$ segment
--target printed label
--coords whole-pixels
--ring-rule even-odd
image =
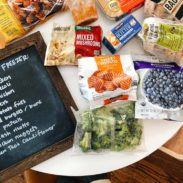
[[[97,64],[99,70],[108,70],[110,69],[118,73],[123,73],[123,71],[121,63],[120,57],[119,55],[116,55],[112,56],[101,56],[95,57],[95,60]]]
[[[169,13],[172,13],[175,9],[177,6],[182,0],[167,0],[163,6]]]
[[[162,24],[160,26],[159,40],[158,38],[157,44],[158,44],[165,47],[177,52],[181,50],[183,47],[183,30],[182,26],[173,26]]]
[[[24,31],[20,23],[15,17],[15,16],[9,8],[7,3],[8,2],[4,0],[0,0],[0,32],[4,37],[6,42],[8,42],[16,38],[21,36],[24,32]]]
[[[110,10],[114,12],[119,11],[120,7],[120,5],[118,1],[119,0],[113,0],[109,2],[108,6]]]
[[[104,41],[103,42],[106,47],[113,53],[114,53],[118,50],[124,45],[140,31],[142,27],[141,26],[139,22],[131,15],[125,17],[121,22],[108,33],[104,40],[107,39],[110,45],[108,47],[108,43],[107,43]]]
[[[75,53],[76,57],[85,56],[97,56],[101,54],[101,36],[102,32],[100,27],[99,26],[93,27],[86,26],[80,27],[82,26],[76,26],[75,28],[76,32],[75,43]]]

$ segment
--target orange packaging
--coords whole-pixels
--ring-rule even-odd
[[[109,18],[114,20],[118,20],[127,14],[128,14],[141,7],[142,6],[143,6],[145,0],[98,0],[98,2],[104,12]]]
[[[79,59],[78,66],[79,64],[79,75],[80,81],[79,79],[80,90],[82,94],[85,98],[89,100],[91,108],[95,108],[103,106],[116,101],[123,100],[136,100],[136,94],[138,79],[138,77],[134,69],[132,57],[128,55],[119,56],[121,55],[115,55],[113,56],[100,56],[92,58],[92,57],[83,58]]]
[[[85,25],[95,21],[98,19],[98,15],[95,3],[95,0],[67,0],[66,3],[72,13],[74,20],[77,26],[78,25]]]

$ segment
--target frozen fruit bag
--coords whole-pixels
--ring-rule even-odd
[[[15,39],[25,34],[25,32],[21,24],[17,18],[16,20],[16,18],[11,10],[8,5],[7,1],[5,0],[0,0],[0,49],[4,48],[6,44],[14,39]]]
[[[183,122],[183,92],[182,94],[183,86],[183,68],[172,62],[170,63],[163,63],[158,60],[153,59],[149,56],[142,58],[137,58],[139,57],[134,58],[134,62],[135,68],[140,77],[140,80],[138,88],[138,99],[136,103],[136,108],[135,117],[142,119],[160,119],[180,121]]]
[[[56,24],[53,25],[52,37],[50,43],[49,43],[47,48],[45,60],[44,64],[45,66],[62,65],[76,65],[75,50],[74,41],[75,43],[75,26],[71,26],[61,27],[60,25]]]
[[[136,93],[138,80],[138,76],[134,69],[133,61],[131,55],[122,55],[124,56],[116,55],[113,56],[106,56],[90,57],[82,58],[78,60],[79,70],[79,84],[81,93],[90,103],[90,108],[95,108],[100,107],[119,100],[129,100],[136,101]]]
[[[85,25],[92,22],[96,21],[98,19],[98,15],[96,7],[95,0],[67,0],[66,3],[72,13],[74,20],[76,24],[76,25],[80,25],[84,24]]]
[[[170,62],[174,61],[177,62],[182,65],[183,63],[183,25],[180,23],[168,20],[157,18],[146,18],[143,23],[143,27],[139,35],[143,42],[144,49],[148,52],[152,54],[165,61],[169,61]]]
[[[145,6],[144,10],[145,14],[149,16],[153,16],[165,19],[175,20],[178,21],[183,22],[183,0],[146,0],[145,2]]]
[[[32,0],[8,0],[9,5],[14,13],[25,29],[27,29],[31,27],[33,25],[37,23],[41,20],[44,20],[53,10],[54,12],[56,7],[61,9],[63,7],[64,1],[62,0],[36,0],[38,1]]]

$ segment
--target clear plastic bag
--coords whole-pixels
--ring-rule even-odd
[[[165,19],[174,20],[178,21],[183,22],[183,1],[181,0],[174,1],[172,0],[166,1],[168,0],[146,0],[145,3],[144,11],[146,15],[151,16],[153,16]]]
[[[8,3],[12,10],[23,26],[26,29],[30,28],[33,25],[40,21],[45,19],[54,9],[54,12],[57,5],[58,10],[60,6],[60,10],[63,5],[64,1],[56,0],[36,0],[38,1],[30,0],[8,0]]]
[[[173,61],[177,62],[182,65],[183,63],[183,26],[181,23],[163,19],[157,18],[148,18],[144,20],[143,25],[142,31],[139,34],[139,35],[143,42],[144,49],[148,52],[165,61],[171,62]]]
[[[52,37],[50,42],[47,48],[44,65],[46,66],[63,65],[76,65],[75,50],[74,42],[75,40],[75,27],[73,26],[61,27],[60,25],[56,24],[53,25]]]
[[[75,154],[79,154],[83,152],[87,152],[94,153],[98,152],[117,151],[117,152],[122,151],[140,151],[145,149],[144,139],[143,134],[143,126],[141,122],[135,119],[135,113],[134,102],[118,102],[113,104],[96,109],[92,110],[81,111],[76,113],[77,125],[75,133],[74,140],[73,150]]]
[[[70,10],[71,10],[74,20],[77,26],[78,25],[85,25],[92,22],[96,21],[98,19],[98,15],[95,3],[95,0],[67,0],[66,3]]]
[[[15,39],[19,38],[24,35],[29,31],[41,21],[45,21],[46,17],[57,12],[58,11],[67,9],[66,5],[64,0],[0,0],[0,49],[2,49],[9,43]]]

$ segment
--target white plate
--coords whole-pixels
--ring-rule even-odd
[[[58,175],[74,176],[91,175],[106,172],[112,171],[127,166],[136,162],[142,159],[147,156],[160,147],[178,131],[182,124],[181,123],[162,121],[160,120],[156,121],[148,120],[144,120],[145,141],[146,145],[146,150],[141,152],[137,152],[109,153],[105,155],[87,155],[73,156],[71,150],[66,151],[32,168],[35,170],[42,172]],[[88,106],[87,102],[83,99],[80,93],[78,86],[78,72],[77,67],[70,67],[59,67],[59,70],[63,77],[76,103],[80,109],[84,108]],[[58,23],[64,26],[69,25],[74,23],[70,12],[66,12],[57,14],[44,24],[37,27],[31,32],[41,31],[43,37],[46,43],[48,43],[51,37],[52,26],[54,22]],[[141,41],[137,38],[134,38],[122,48],[119,54],[128,54],[133,53],[140,54],[144,54]],[[104,36],[112,27],[118,23],[107,19],[99,9],[99,21],[94,23],[94,25],[99,24],[103,29]],[[143,12],[143,8],[142,8],[132,14],[141,22],[142,22],[144,18]],[[103,46],[103,54],[110,54],[108,50]]]

